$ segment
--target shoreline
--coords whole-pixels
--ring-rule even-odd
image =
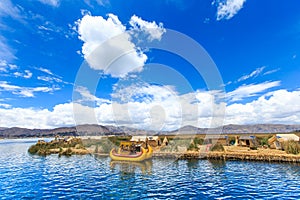
[[[252,150],[246,147],[228,146],[224,146],[224,151],[208,151],[207,148],[202,147],[200,151],[185,151],[180,152],[168,151],[164,151],[154,150],[153,155],[154,158],[168,158],[186,160],[194,159],[221,160],[229,160],[252,161],[277,162],[300,163],[300,154],[288,154],[284,151],[264,148],[259,148],[256,150]],[[62,145],[66,145],[73,148],[57,148],[59,147],[53,148],[47,152],[51,154],[53,153],[64,154],[68,149],[70,154],[88,154],[100,156],[104,156],[108,157],[110,153],[94,153],[94,149],[89,148],[85,149],[82,143],[81,139],[70,137],[71,141],[61,143]],[[36,145],[44,143],[49,145],[55,141],[47,142],[43,142],[39,141]],[[56,143],[59,143],[63,140],[57,140]],[[80,145],[76,145],[79,141]],[[205,151],[201,151],[202,149]]]
[[[233,160],[244,161],[253,161],[274,162],[296,163],[300,163],[300,155],[282,154],[284,155],[276,154],[272,155],[262,154],[252,153],[224,152],[209,152],[205,153],[197,152],[187,152],[183,153],[167,152],[154,152],[153,155],[154,158],[169,158],[183,160],[190,160],[194,159],[203,160],[220,160],[229,161]],[[106,157],[109,157],[109,154],[103,153],[91,153],[94,155]]]

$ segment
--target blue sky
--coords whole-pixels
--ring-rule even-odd
[[[86,123],[106,124],[158,130],[171,130],[186,125],[206,127],[228,124],[275,123],[300,124],[300,47],[300,4],[298,0],[285,1],[232,0],[193,0],[187,1],[179,0],[143,1],[87,0],[83,1],[53,0],[1,0],[0,8],[0,127],[51,128]],[[139,41],[147,40],[158,43],[163,42],[172,29],[177,31],[202,46],[214,63],[222,82],[219,87],[209,88],[206,79],[213,79],[216,77],[202,77],[188,59],[173,52],[142,48]],[[122,47],[134,50],[122,57],[108,68],[103,68],[103,63]],[[117,36],[123,34],[116,43],[118,47],[107,46],[103,55],[97,47]],[[189,45],[182,41],[171,41],[183,45]],[[197,54],[197,50],[190,48],[191,54]],[[210,70],[203,62],[203,68]],[[223,96],[220,101],[220,92]]]

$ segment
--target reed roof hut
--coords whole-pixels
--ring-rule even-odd
[[[252,135],[243,135],[238,138],[238,142],[239,146],[254,148],[257,148],[258,144],[258,142],[256,136]]]
[[[168,146],[169,142],[166,136],[165,136],[163,140],[162,145],[167,146]]]
[[[299,142],[299,137],[297,135],[293,134],[276,134],[276,137],[279,139],[277,140],[287,141],[292,141],[290,140],[295,141]]]
[[[289,141],[294,141],[299,142],[299,137],[297,135],[293,134],[275,134],[277,135],[273,135],[268,141],[268,143],[271,149],[277,149],[282,150],[283,148],[283,143]]]

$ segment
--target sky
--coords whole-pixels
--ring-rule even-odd
[[[300,124],[300,2],[296,0],[285,1],[233,0],[162,0],[158,1],[76,0],[1,0],[0,5],[0,127],[49,128],[87,124],[113,125],[155,130],[173,130],[188,125],[200,127],[217,127],[229,124],[260,124],[264,123],[283,124]]]

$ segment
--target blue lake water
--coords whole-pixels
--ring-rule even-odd
[[[150,161],[139,163],[127,163],[111,162],[110,158],[88,155],[67,157],[55,155],[45,157],[33,156],[27,153],[28,147],[37,141],[32,139],[25,139],[21,140],[0,140],[0,199],[138,199],[142,198],[147,199],[231,199],[235,198],[258,199],[279,199],[283,198],[300,199],[300,165],[285,163],[271,163],[230,161],[186,160],[159,159],[155,158]]]

